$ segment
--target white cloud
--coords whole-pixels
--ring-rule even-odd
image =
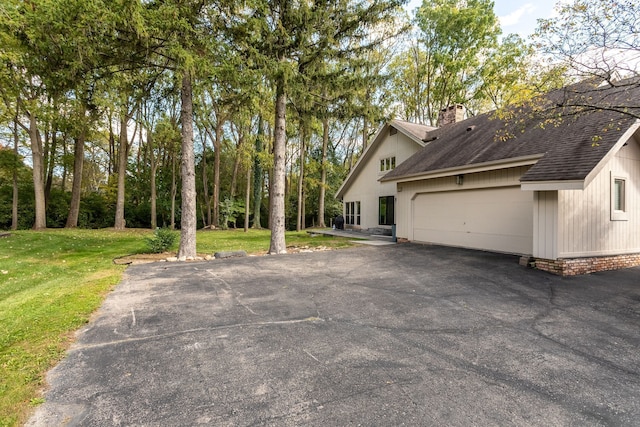
[[[518,9],[505,16],[500,16],[499,19],[502,28],[516,25],[520,23],[523,17],[533,12],[537,8],[531,3],[526,3]]]

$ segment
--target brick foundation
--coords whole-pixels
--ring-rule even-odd
[[[535,259],[535,268],[562,276],[570,276],[593,273],[600,271],[613,270],[632,267],[640,265],[640,254],[625,254],[625,255],[564,259],[551,260],[547,259]]]

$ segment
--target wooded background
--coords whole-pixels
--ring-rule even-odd
[[[0,11],[0,228],[101,227],[182,228],[181,255],[194,255],[196,227],[270,227],[273,233],[271,253],[284,252],[284,230],[327,225],[343,208],[333,195],[380,124],[392,117],[435,126],[439,110],[454,103],[464,104],[469,115],[517,104],[572,81],[596,76],[613,83],[618,76],[638,76],[638,9],[634,1],[579,0],[558,6],[556,18],[540,21],[537,34],[530,40],[502,34],[491,0],[428,0],[410,17],[399,0],[247,0],[241,3],[229,0],[3,0]]]

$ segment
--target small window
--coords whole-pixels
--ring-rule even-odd
[[[614,210],[625,212],[625,180],[617,178],[614,181]]]
[[[393,225],[395,220],[394,215],[394,208],[395,196],[385,196],[379,198],[379,225]]]
[[[623,176],[614,176],[612,173],[611,182],[611,221],[623,221],[628,219],[627,194],[627,178]]]
[[[395,156],[391,156],[393,157],[388,157],[380,160],[380,172],[385,172],[394,169],[396,165],[396,160]]]

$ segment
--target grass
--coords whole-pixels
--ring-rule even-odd
[[[149,230],[48,230],[39,232],[29,231],[12,232],[10,236],[0,238],[0,372],[0,426],[15,426],[24,423],[33,406],[43,402],[42,393],[45,385],[44,374],[64,357],[64,353],[74,339],[74,332],[88,322],[91,315],[100,305],[107,294],[121,279],[125,266],[113,264],[114,259],[128,255],[149,252],[144,238],[153,235]],[[201,254],[212,254],[217,251],[244,250],[250,253],[264,253],[269,249],[269,230],[250,230],[247,234],[240,230],[224,231],[199,231],[197,235],[197,251]],[[311,237],[307,232],[287,233],[287,247],[310,247],[325,246],[335,248],[351,246],[345,239],[329,237]]]

